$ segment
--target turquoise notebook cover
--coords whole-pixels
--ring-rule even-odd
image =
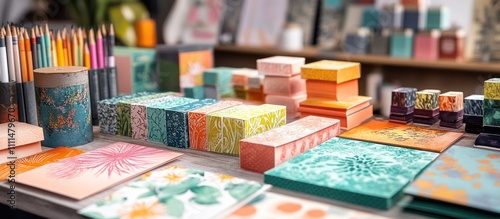
[[[437,157],[438,153],[360,141],[340,138],[332,138],[332,139],[264,173],[264,182],[274,186],[352,203],[382,209],[390,209],[403,195],[403,189],[429,164]]]
[[[446,151],[431,165],[423,172],[421,176],[406,189],[405,193],[412,195],[419,199],[418,204],[414,203],[416,207],[423,207],[423,202],[432,203],[437,207],[439,205],[450,204],[446,207],[452,207],[464,209],[468,207],[472,210],[481,210],[494,213],[500,218],[500,152],[475,148],[459,146],[453,146]],[[437,209],[427,208],[426,210],[435,213],[443,214],[447,212],[436,212]],[[412,204],[408,205],[411,209]],[[415,210],[424,210],[421,208]]]

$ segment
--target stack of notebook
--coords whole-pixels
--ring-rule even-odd
[[[403,123],[407,123],[413,121],[415,106],[417,89],[415,88],[402,87],[396,89],[392,91],[392,100],[390,116],[389,118],[391,122]]]
[[[248,81],[250,76],[257,75],[258,71],[254,69],[243,68],[241,69],[237,69],[232,72],[232,83],[236,98],[242,99],[244,100],[248,100],[249,81],[248,83]],[[260,83],[259,86],[260,88]]]
[[[464,99],[464,113],[463,122],[466,124],[465,129],[466,132],[477,134],[481,133],[483,130],[483,109],[484,95],[470,95]]]
[[[480,146],[491,147],[495,148],[500,149],[500,85],[500,78],[493,78],[484,82],[484,91],[483,114],[483,132],[478,135],[475,142],[475,146]]]
[[[440,90],[427,89],[416,92],[416,98],[414,114],[413,122],[422,124],[431,125],[435,124],[439,119],[439,100]]]
[[[433,218],[500,218],[500,194],[499,190],[500,182],[500,153],[489,150],[458,146],[453,146],[446,151],[419,176],[410,186],[406,188],[405,193],[414,196],[412,201],[406,203],[406,210]]]
[[[463,92],[458,92],[451,91],[441,94],[439,97],[439,106],[440,114],[439,112],[440,123],[439,125],[443,127],[454,128],[460,128],[463,124],[463,117],[464,113],[463,104]]]
[[[247,93],[248,97],[248,100],[254,102],[259,102],[264,103],[265,101],[265,95],[263,91],[264,85],[263,83],[264,81],[265,76],[260,74],[254,75],[253,74],[248,76],[248,89]]]
[[[265,103],[283,105],[287,107],[287,117],[292,119],[299,116],[297,108],[298,110],[299,103],[307,98],[306,93],[306,87],[305,80],[302,79],[300,75],[301,71],[301,66],[305,65],[305,58],[299,57],[275,56],[257,60],[257,68],[260,74],[265,75],[264,82],[264,94],[266,94]]]
[[[224,98],[232,98],[235,96],[232,84],[232,72],[237,69],[228,67],[218,67],[206,70],[205,70],[203,74],[203,84],[205,91],[205,98],[219,99]]]
[[[340,120],[340,125],[342,129],[350,129],[357,126],[373,116],[373,107],[370,103],[371,97],[359,96],[358,89],[358,80],[360,77],[360,63],[325,60],[319,61],[302,66],[302,78],[306,79],[307,91],[308,99],[300,103],[299,110],[301,117],[312,115],[335,118]]]

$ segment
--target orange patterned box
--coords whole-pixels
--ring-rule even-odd
[[[315,80],[311,80],[307,79],[306,82],[306,89],[308,98],[324,98],[338,101],[339,100],[344,100],[350,97],[357,96],[359,95],[358,79],[356,79],[341,83],[337,83],[329,81]]]
[[[0,163],[5,163],[15,159],[17,159],[25,157],[41,152],[41,143],[44,139],[44,134],[42,128],[37,126],[25,123],[19,122],[12,123],[6,123],[0,124]],[[8,143],[14,141],[14,147]],[[11,149],[14,153],[14,155],[10,154]]]
[[[360,79],[360,74],[361,68],[360,63],[354,62],[337,61],[329,60],[324,60],[316,62],[310,63],[302,66],[302,78],[307,79],[322,80],[329,81],[333,81],[337,83],[341,83],[355,79]]]
[[[451,91],[439,95],[439,111],[457,112],[463,109],[463,92],[459,92]]]
[[[275,56],[267,58],[257,60],[257,69],[259,73],[267,76],[272,75],[270,76],[275,76],[288,77],[302,73],[301,72],[301,68],[305,63],[305,58],[301,57],[276,56]]]
[[[338,135],[340,131],[340,125],[339,120],[313,116],[308,116],[288,124],[262,133],[245,139],[240,140],[240,166],[244,169],[262,173],[330,139]]]
[[[188,112],[188,119],[190,148],[199,150],[208,151],[208,147],[207,118],[207,114],[208,114],[242,104],[242,102],[236,101],[222,101],[215,104],[204,107]]]
[[[296,94],[302,94],[306,93],[306,80],[302,79],[300,75],[294,75],[296,76],[288,77],[266,76],[264,79],[264,94],[284,95],[288,96]]]

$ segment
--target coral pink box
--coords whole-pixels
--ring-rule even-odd
[[[264,80],[264,94],[284,95],[288,96],[296,94],[301,94],[306,93],[306,80],[302,79],[300,75],[295,75],[297,76],[287,77],[266,76]]]
[[[437,60],[439,55],[439,42],[440,32],[436,30],[433,31],[420,33],[415,36],[414,47],[414,58],[418,59],[431,60]]]
[[[300,103],[301,102],[307,99],[307,94],[299,94],[291,96],[273,95],[267,95],[265,98],[265,103],[269,104],[282,105],[286,106],[287,117],[290,118],[295,118],[301,115],[298,111],[298,110]]]
[[[301,72],[301,68],[305,63],[305,58],[301,57],[277,56],[271,57],[257,60],[257,69],[260,74],[274,76],[288,77],[302,73]]]
[[[244,89],[248,89],[249,85],[248,84],[248,80],[249,76],[257,75],[258,73],[259,72],[255,69],[241,68],[243,69],[237,69],[233,71],[232,76],[232,82],[233,86],[240,86],[246,88]]]
[[[242,104],[242,102],[236,101],[222,101],[217,103],[188,112],[188,120],[189,134],[190,148],[199,150],[208,151],[208,144],[207,121],[206,115],[214,112],[229,108]]]
[[[314,116],[309,116],[285,125],[262,133],[245,139],[240,140],[240,166],[244,169],[257,172],[262,173],[326,141],[340,134],[340,125],[339,120]]]

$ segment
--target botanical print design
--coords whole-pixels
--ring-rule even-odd
[[[153,105],[163,102],[167,102],[176,97],[172,96],[168,96],[162,98],[154,99],[137,103],[131,103],[131,116],[132,122],[131,126],[132,134],[132,138],[137,139],[147,140],[148,134],[147,107]]]
[[[63,147],[59,147],[20,159],[15,160],[15,168],[16,174],[20,174],[36,168],[44,165],[59,161],[60,160],[76,156],[85,152],[83,150]],[[9,177],[10,167],[7,165],[0,165],[0,180],[4,180]]]
[[[260,195],[249,203],[235,211],[225,219],[251,219],[274,218],[285,218],[308,219],[324,219],[328,218],[345,219],[383,219],[384,217],[349,209],[304,199],[267,192],[267,193]]]
[[[300,154],[338,135],[340,131],[340,124],[339,120],[313,116],[308,116],[291,123],[269,130],[251,137],[240,140],[240,164],[242,168],[255,171],[262,173]]]
[[[93,140],[93,133],[91,119],[90,100],[89,95],[89,89],[87,84],[81,84],[72,86],[57,88],[44,88],[36,87],[36,91],[38,99],[38,109],[41,127],[43,127],[45,139],[42,144],[45,146],[56,147],[61,145],[74,146],[85,144]]]
[[[360,79],[360,64],[356,62],[335,61],[331,60],[323,60],[321,61],[314,62],[302,66],[302,73],[301,71],[302,78],[307,79],[322,80],[329,81],[333,81],[337,83],[341,83],[355,79]]]
[[[491,78],[484,82],[484,98],[487,99],[500,100],[500,78]]]
[[[107,196],[106,198],[79,211],[79,214],[87,217],[96,219],[105,218],[187,218],[185,219],[211,218],[215,217],[226,210],[247,199],[252,198],[261,193],[269,187],[259,183],[238,178],[232,176],[190,169],[172,165],[162,169],[144,174],[138,179],[121,188],[117,191]]]
[[[222,101],[211,105],[207,106],[188,112],[189,139],[190,148],[201,150],[208,151],[208,129],[207,116],[208,114],[222,110],[243,104],[238,101]]]
[[[276,56],[257,60],[257,69],[259,73],[267,76],[271,75],[272,76],[286,76],[288,77],[300,73],[300,67],[305,64],[305,58],[301,57]]]
[[[189,148],[189,137],[188,116],[188,112],[208,105],[211,105],[218,102],[218,100],[210,99],[203,99],[203,100],[180,106],[169,109],[166,111],[167,125],[167,145],[175,147],[184,148]]]
[[[196,99],[186,98],[177,98],[173,100],[161,103],[147,107],[148,127],[148,139],[151,141],[160,142],[168,145],[167,136],[168,138],[167,131],[167,116],[166,118],[167,111],[165,110],[172,108],[195,102],[199,100]]]
[[[437,157],[437,153],[397,147],[341,138],[332,138],[332,139],[284,163],[265,173],[265,183],[274,184],[274,179],[295,181],[294,184],[281,183],[276,186],[297,191],[311,191],[311,189],[303,189],[311,185],[315,186],[322,191],[320,195],[345,201],[353,201],[348,195],[334,195],[339,191],[362,197],[358,204],[362,204],[379,208],[390,208],[389,200],[396,202],[397,195],[410,182],[431,162]]]
[[[483,123],[484,125],[495,126],[500,126],[500,108],[484,108]]]
[[[416,97],[415,108],[418,109],[429,110],[433,110],[439,107],[439,93],[433,93],[425,91],[419,91],[416,93]]]
[[[58,194],[78,200],[82,199],[152,169],[169,162],[183,154],[122,142],[118,142],[73,157],[64,159],[57,162],[45,165],[16,176],[16,182]],[[78,185],[78,189],[75,189],[75,185]]]
[[[500,214],[500,193],[491,191],[500,191],[500,153],[495,151],[459,146],[453,146],[445,152],[420,175],[405,191],[406,193],[439,201],[452,203],[494,212]]]
[[[417,89],[416,88],[412,88],[402,87],[403,88],[398,88],[392,91],[392,106],[406,107],[410,107],[415,106]]]
[[[252,109],[247,109],[232,114],[222,119],[222,128],[223,132],[222,145],[219,151],[215,152],[237,155],[239,154],[239,140],[267,131],[286,124],[286,109],[284,106],[265,104]]]
[[[142,96],[151,94],[146,92],[141,92],[133,94],[121,96],[109,99],[99,101],[97,105],[99,122],[100,132],[102,133],[116,135],[117,131],[117,112],[116,108],[119,101],[123,100]]]
[[[443,151],[463,136],[463,133],[452,132],[443,130],[437,130],[420,127],[373,120],[369,122],[341,134],[340,137],[374,142],[418,149],[439,152]]]
[[[184,87],[203,86],[202,78],[204,70],[209,69],[213,67],[213,57],[212,50],[200,50],[202,51],[184,52],[179,52],[179,63],[180,87],[182,91]]]
[[[223,110],[208,114],[207,117],[207,121],[208,143],[208,147],[209,151],[222,151],[223,137],[223,125],[222,121],[224,116],[230,115],[235,112],[243,110],[248,108],[249,106],[244,105],[240,105]]]

